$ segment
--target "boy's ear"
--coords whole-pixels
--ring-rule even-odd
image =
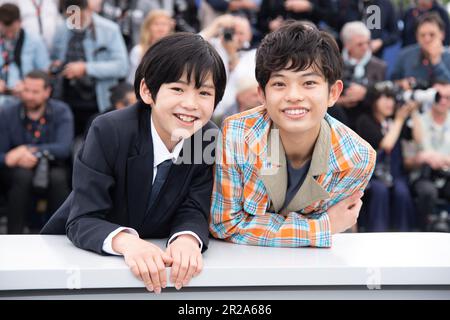
[[[259,97],[263,103],[264,104],[266,104],[265,94],[263,89],[262,89],[260,85],[258,85],[258,93]]]
[[[150,91],[145,82],[144,79],[142,79],[140,85],[140,95],[143,102],[149,105],[153,105],[154,102]]]
[[[328,99],[328,107],[332,107],[336,102],[340,96],[343,90],[343,84],[342,80],[338,80],[331,86]]]

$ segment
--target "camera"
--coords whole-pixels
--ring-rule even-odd
[[[450,217],[448,212],[444,210],[437,215],[434,214],[429,216],[428,218],[427,231],[432,232],[442,232],[446,233],[450,232]]]
[[[365,77],[361,78],[357,78],[354,76],[354,72],[355,66],[349,65],[350,64],[345,64],[343,70],[343,74],[342,78],[344,86],[344,91],[349,87],[351,83],[354,83],[367,87],[369,83],[368,79]]]
[[[55,77],[61,74],[64,69],[64,64],[60,64],[62,65],[51,65],[49,69],[49,73],[50,75]]]
[[[35,170],[32,182],[33,190],[38,194],[44,194],[47,192],[49,185],[49,181],[50,161],[54,160],[54,157],[46,150],[42,151],[38,151],[35,155],[39,160],[38,164]]]
[[[391,81],[382,81],[374,84],[374,88],[379,92],[391,92],[394,96],[396,101],[402,104],[409,101],[413,101],[417,102],[421,104],[432,104],[440,100],[440,96],[436,89],[430,87],[428,83],[424,81],[417,81],[410,83],[412,90],[404,90],[398,85]]]
[[[390,165],[386,163],[382,162],[377,162],[374,171],[374,175],[375,177],[386,185],[386,187],[391,187],[393,186],[393,182],[394,180],[392,175],[390,172]]]
[[[224,28],[223,33],[223,35],[224,41],[228,42],[232,41],[234,36],[235,32],[234,28]]]

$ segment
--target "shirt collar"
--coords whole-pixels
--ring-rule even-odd
[[[153,166],[156,167],[163,162],[169,160],[176,161],[179,156],[184,142],[184,138],[174,147],[173,152],[170,152],[165,145],[161,138],[157,132],[153,122],[153,118],[151,115],[151,131],[153,146],[154,162]]]

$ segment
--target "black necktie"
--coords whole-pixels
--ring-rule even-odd
[[[172,160],[166,160],[157,166],[157,172],[152,188],[150,201],[149,206],[150,209],[154,204],[154,200],[155,201],[159,193],[167,178],[170,168],[172,164]]]

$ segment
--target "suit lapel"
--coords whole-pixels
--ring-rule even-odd
[[[273,208],[275,212],[279,211],[284,203],[287,187],[287,172],[285,152],[280,138],[279,131],[274,125],[273,127],[269,132],[267,140],[267,161],[264,161],[263,167],[260,170],[260,177],[266,188],[269,198],[272,202]]]
[[[153,153],[153,146],[150,125],[150,118],[151,112],[149,107],[144,107],[143,114],[139,114],[139,135],[138,140],[134,148],[134,153],[127,160],[127,188],[128,208],[129,220],[132,227],[137,228],[140,226],[147,212],[147,206],[149,202],[151,193],[153,177],[153,164],[154,160]]]

